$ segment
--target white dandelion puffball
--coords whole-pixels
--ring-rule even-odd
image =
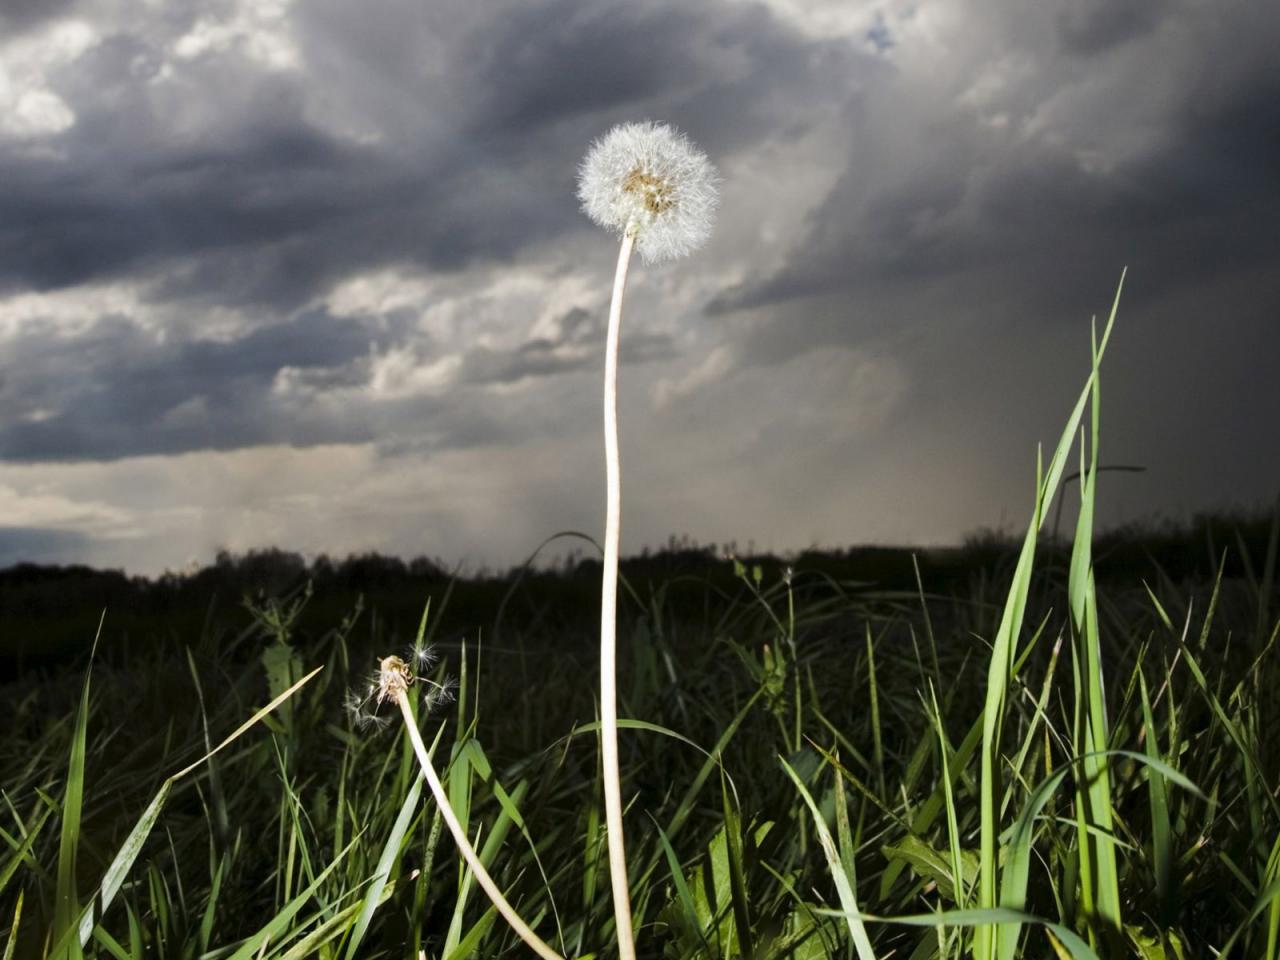
[[[647,264],[679,258],[701,246],[710,235],[718,194],[719,177],[709,159],[683,135],[668,125],[647,122],[620,124],[593,143],[579,169],[578,194],[584,212],[597,224],[622,235],[631,230],[635,238],[635,248]]]

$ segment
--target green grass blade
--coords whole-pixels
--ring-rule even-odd
[[[876,956],[869,939],[858,909],[856,894],[842,864],[833,838],[812,796],[800,778],[784,758],[779,757],[782,766],[794,784],[811,813],[824,855],[838,893],[850,934],[860,960],[875,960]]]
[[[455,947],[445,954],[446,960],[465,960],[469,957],[476,955],[484,939],[488,934],[498,916],[498,912],[496,906],[490,906],[477,922],[461,937]]]
[[[1099,960],[1095,952],[1074,932],[1062,925],[1024,912],[1002,908],[941,911],[933,914],[922,914],[887,917],[864,914],[860,918],[870,921],[924,927],[952,926],[975,927],[979,929],[1009,925],[1038,924],[1052,932],[1068,950],[1075,960]],[[818,912],[838,916],[836,911],[823,910]]]
[[[91,903],[82,910],[76,923],[63,931],[50,955],[54,957],[64,956],[72,947],[73,936],[76,948],[82,948],[87,942],[97,924],[120,890],[125,878],[139,854],[161,811],[174,783],[188,773],[204,764],[207,759],[232,743],[312,679],[323,668],[317,668],[299,680],[257,711],[210,752],[170,777],[161,786],[113,858]]]
[[[66,781],[61,808],[61,824],[58,861],[56,873],[54,914],[52,932],[67,944],[62,951],[55,952],[54,956],[79,957],[82,941],[73,944],[64,934],[74,928],[75,920],[80,910],[76,887],[78,850],[80,842],[84,787],[87,731],[93,656],[91,652],[89,665],[86,669],[72,740]],[[95,652],[105,618],[105,610],[100,619],[93,646]]]
[[[930,694],[933,718],[939,746],[939,753],[944,793],[948,840],[954,902],[961,910],[966,906],[967,894],[965,878],[962,862],[961,839],[952,787],[949,760],[950,747],[933,687],[930,683]]]
[[[1047,506],[1057,492],[1073,441],[1082,419],[1086,404],[1092,395],[1098,369],[1113,326],[1120,293],[1118,288],[1114,307],[1100,345],[1094,352],[1093,369],[1064,428],[1043,477],[1037,470],[1037,488],[1031,521],[1028,526],[999,624],[989,666],[983,721],[981,764],[979,908],[991,909],[997,906],[997,834],[998,758],[1007,694],[1029,593],[1038,532],[1045,520]],[[990,928],[979,926],[976,932],[974,960],[991,960],[995,955],[995,939]]]
[[[46,807],[39,815],[32,826],[26,829],[26,835],[22,842],[13,848],[13,853],[0,870],[0,894],[2,894],[20,866],[30,857],[30,852],[45,825],[53,814],[55,807]]]
[[[1152,855],[1159,912],[1158,916],[1163,926],[1171,928],[1176,918],[1177,907],[1173,873],[1173,844],[1166,783],[1164,778],[1156,769],[1148,769],[1148,795],[1152,829]],[[1139,682],[1144,728],[1144,750],[1150,759],[1160,759],[1158,733],[1154,721],[1145,676],[1139,671]]]
[[[269,944],[287,932],[293,918],[312,897],[314,893],[352,849],[358,841],[358,837],[353,839],[313,881],[255,933],[246,939],[227,960],[252,960],[261,950],[264,954]]]
[[[740,820],[730,796],[722,768],[721,778],[722,812],[724,819],[727,848],[727,864],[730,882],[730,890],[738,949],[745,960],[752,960],[755,952],[745,878],[746,874]]]
[[[869,620],[865,625],[865,635],[868,675],[868,685],[871,727],[873,740],[873,756],[877,777],[877,785],[881,796],[887,796],[879,702],[875,663],[874,646]]]
[[[348,941],[345,956],[349,960],[354,960],[376,909],[383,900],[383,894],[400,853],[405,837],[415,817],[424,779],[420,776],[411,786],[401,805],[396,818],[384,844],[373,876],[362,901],[360,912]]]
[[[696,908],[695,901],[684,874],[684,869],[666,833],[655,820],[654,825],[657,832],[662,853],[666,861],[671,879],[682,914],[689,929],[695,931],[708,955],[712,956],[712,948],[706,936],[706,930]]]
[[[15,905],[13,918],[10,927],[10,931],[3,956],[3,960],[13,960],[17,942],[17,936],[20,924],[25,892],[20,889]]]

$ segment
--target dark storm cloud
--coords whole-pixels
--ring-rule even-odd
[[[648,463],[695,463],[677,506],[748,536],[761,521],[805,531],[825,504],[837,536],[954,537],[1024,500],[1015,475],[1079,389],[1090,311],[1106,312],[1122,266],[1131,267],[1108,367],[1108,447],[1149,466],[1153,509],[1268,483],[1280,452],[1254,423],[1274,422],[1280,399],[1269,364],[1280,351],[1280,136],[1279,20],[1253,0],[1009,0],[884,4],[878,13],[834,0],[387,2],[195,0],[167,3],[0,0],[0,458],[24,463],[0,479],[15,492],[9,522],[34,554],[80,549],[24,514],[35,495],[99,504],[143,540],[88,538],[108,551],[189,553],[132,495],[166,476],[182,509],[209,510],[207,494],[185,494],[193,472],[227,470],[226,514],[208,514],[218,531],[296,460],[291,493],[329,497],[309,465],[341,465],[348,499],[322,534],[340,536],[344,515],[374,541],[404,520],[365,521],[369,483],[380,498],[432,474],[460,546],[522,536],[493,503],[527,496],[553,527],[589,498],[580,485],[597,474],[597,398],[598,376],[610,253],[575,201],[575,171],[589,142],[617,122],[647,118],[676,123],[726,174],[720,229],[696,263],[637,275],[637,324],[623,326],[622,362],[654,365],[628,381],[638,424],[658,414],[676,438]],[[768,447],[786,450],[785,472],[740,471]],[[699,480],[738,472],[754,497],[737,498]],[[676,515],[663,507],[631,534],[660,539]],[[269,445],[236,457],[166,456]],[[295,450],[330,443],[361,443],[366,449]],[[1200,457],[1179,452],[1197,434]],[[924,481],[944,475],[945,497]]]
[[[388,343],[395,331],[314,310],[282,324],[258,330],[228,343],[205,341],[164,343],[123,317],[104,317],[86,334],[66,342],[55,333],[29,333],[6,345],[9,359],[0,391],[6,417],[0,420],[0,457],[11,461],[106,460],[140,454],[181,452],[203,448],[229,449],[271,442],[305,444],[368,439],[370,424],[317,417],[284,408],[271,391],[277,373],[286,366],[329,386],[365,379],[357,368],[372,347]]]
[[[445,424],[430,401],[384,401],[380,411],[289,403],[271,391],[278,370],[293,367],[292,383],[316,395],[366,381],[369,345],[410,347],[425,361],[436,356],[431,343],[305,310],[337,281],[379,267],[422,266],[434,271],[460,271],[477,262],[504,262],[568,232],[594,230],[576,209],[575,168],[588,142],[617,120],[647,114],[688,127],[708,150],[724,156],[807,116],[794,105],[830,87],[839,61],[825,45],[807,42],[756,6],[701,8],[667,2],[607,5],[571,0],[531,8],[519,2],[472,13],[389,3],[376,18],[352,4],[321,0],[296,10],[292,33],[305,69],[301,73],[265,71],[235,47],[178,61],[171,50],[205,8],[176,6],[151,22],[124,24],[50,76],[50,86],[75,114],[75,123],[38,150],[0,144],[0,293],[57,290],[92,282],[139,279],[147,302],[189,314],[191,330],[205,307],[238,308],[264,325],[227,343],[185,342],[181,332],[158,340],[127,317],[104,317],[84,336],[31,328],[4,347],[12,366],[0,388],[0,457],[22,461],[104,459],[281,442],[298,445],[369,439],[377,425],[409,416],[415,403],[432,409],[433,443],[464,446],[495,435],[487,421],[457,417]],[[603,319],[579,308],[561,320],[559,337],[464,351],[460,384],[484,385],[568,375],[596,364]],[[675,346],[665,334],[627,333],[621,347],[625,364],[673,359]],[[157,95],[157,76],[176,70],[176,105]],[[318,123],[314,96],[344,100]]]
[[[1081,0],[1059,15],[1058,22],[1062,45],[1070,52],[1081,55],[1100,54],[1151,31],[1173,8],[1164,0]]]
[[[955,290],[999,290],[1030,317],[1058,319],[1072,289],[1110,286],[1124,264],[1173,288],[1214,281],[1227,270],[1280,259],[1280,234],[1273,228],[1280,210],[1280,80],[1264,58],[1246,53],[1220,75],[1216,87],[1189,98],[1145,149],[1112,165],[1092,170],[1065,145],[978,133],[969,119],[923,118],[939,124],[928,132],[933,146],[925,157],[910,157],[887,185],[877,182],[874,171],[885,168],[874,144],[854,145],[846,173],[810,217],[806,238],[776,273],[722,292],[708,307],[713,315],[803,302],[814,313],[814,333],[822,339],[824,307],[811,299],[828,297],[862,305],[927,284],[955,283]],[[847,324],[848,310],[834,312],[826,334],[837,339],[861,335]],[[802,339],[760,332],[776,346]]]
[[[586,3],[581,0],[555,0],[551,3],[510,5],[500,18],[485,23],[482,33],[470,38],[453,64],[461,91],[478,91],[468,108],[470,132],[509,145],[535,132],[568,124],[582,135],[597,136],[615,121],[647,115],[677,123],[692,131],[701,146],[719,157],[806,120],[808,113],[800,104],[848,81],[841,73],[855,57],[842,45],[803,38],[784,26],[762,6],[753,4],[696,5],[666,2],[619,4]]]
[[[560,0],[551,8],[514,4],[467,28],[427,21],[445,33],[431,42],[417,6],[386,7],[377,19],[352,4],[309,4],[299,11],[296,31],[301,55],[311,70],[343,69],[357,94],[366,86],[363,117],[377,133],[363,142],[316,125],[307,75],[267,73],[236,51],[174,63],[163,47],[191,22],[176,15],[157,36],[118,32],[57,71],[50,86],[77,115],[73,127],[50,139],[51,151],[0,150],[0,289],[54,289],[127,274],[157,277],[156,299],[204,298],[221,304],[262,303],[287,311],[345,276],[384,264],[413,263],[453,271],[478,260],[502,262],[528,246],[586,226],[573,199],[576,163],[587,142],[618,117],[644,113],[692,126],[706,147],[729,150],[776,126],[791,102],[824,81],[810,49],[758,10],[713,11],[668,4],[602,6],[580,0]],[[179,135],[186,118],[159,105],[153,81],[162,67],[180,72],[193,113],[209,118]],[[741,63],[735,70],[716,70],[718,59]],[[415,43],[392,39],[396,27]]]

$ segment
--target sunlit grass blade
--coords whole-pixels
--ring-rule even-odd
[[[1010,678],[1031,586],[1031,580],[1038,533],[1046,518],[1046,508],[1057,492],[1074,438],[1093,390],[1099,366],[1112,330],[1124,278],[1122,274],[1111,316],[1100,343],[1094,351],[1093,369],[1068,419],[1046,470],[1041,474],[1038,463],[1036,493],[1032,514],[1018,558],[997,631],[989,666],[983,717],[981,763],[980,834],[980,872],[977,906],[989,910],[997,905],[997,838],[998,755]],[[974,960],[991,960],[995,955],[996,942],[992,929],[979,925],[974,942]]]
[[[654,827],[657,833],[662,854],[667,864],[669,874],[682,915],[687,927],[695,932],[708,956],[712,955],[712,947],[706,936],[706,930],[695,905],[695,901],[684,874],[684,868],[667,835],[660,825],[655,822]]]
[[[1077,838],[1082,848],[1091,843],[1089,861],[1097,919],[1115,935],[1122,929],[1118,870],[1114,843],[1110,777],[1105,758],[1109,729],[1101,661],[1101,644],[1092,556],[1093,518],[1095,509],[1100,424],[1100,386],[1099,359],[1095,329],[1093,344],[1093,370],[1090,395],[1091,430],[1089,434],[1087,468],[1082,464],[1080,475],[1081,502],[1071,558],[1068,588],[1074,642],[1079,645],[1078,659],[1084,683],[1076,682],[1075,701],[1083,705],[1083,729],[1078,751],[1091,758],[1085,762],[1084,822],[1094,830]],[[1112,310],[1112,321],[1118,304],[1118,298]]]
[[[54,951],[54,957],[78,958],[83,942],[63,935],[71,929],[80,908],[76,888],[78,852],[80,843],[85,771],[87,729],[90,709],[90,684],[93,658],[105,619],[105,609],[101,616],[86,670],[73,734],[61,809],[60,838],[56,877],[53,931],[66,945]]]

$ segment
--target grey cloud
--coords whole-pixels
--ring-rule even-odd
[[[336,317],[323,310],[306,311],[285,322],[255,329],[229,342],[173,339],[161,342],[126,316],[106,316],[81,335],[64,336],[52,325],[32,327],[6,344],[7,361],[0,383],[0,459],[18,462],[109,460],[145,454],[169,454],[205,449],[229,450],[264,444],[376,443],[386,456],[511,442],[529,432],[520,423],[542,415],[536,410],[513,409],[510,400],[484,395],[485,386],[558,377],[598,368],[604,347],[600,313],[574,307],[559,320],[554,336],[531,339],[509,350],[476,347],[464,355],[461,373],[448,395],[368,396],[358,389],[370,383],[372,353],[408,349],[425,365],[440,349],[416,327],[416,314],[402,310],[375,317]],[[666,334],[638,333],[624,337],[620,359],[628,365],[674,358],[674,346]],[[302,390],[300,397],[275,390],[277,378],[287,367],[289,387]],[[331,391],[345,391],[341,405],[325,402]]]
[[[552,10],[513,3],[469,18],[422,12],[416,4],[386,5],[376,18],[351,5],[319,4],[300,8],[295,32],[303,58],[326,88],[349,84],[377,138],[360,144],[316,125],[317,108],[305,76],[267,73],[236,50],[175,62],[166,50],[191,22],[194,8],[140,30],[113,34],[52,77],[53,87],[77,114],[76,125],[50,140],[54,153],[0,149],[0,289],[56,289],[103,278],[143,274],[158,280],[154,297],[265,305],[287,312],[344,276],[384,264],[415,263],[446,271],[510,259],[529,247],[587,227],[574,200],[575,167],[588,142],[614,120],[644,112],[689,127],[708,150],[727,152],[756,140],[831,76],[814,66],[813,51],[757,8],[694,8],[668,3],[603,6],[578,0],[557,0]],[[155,93],[155,75],[166,62],[190,100],[191,124]]]
[[[62,15],[73,7],[75,0],[5,0],[0,7],[0,30],[5,35],[17,35],[34,26]]]
[[[1088,56],[1103,53],[1149,32],[1172,10],[1173,5],[1165,0],[1122,0],[1116,3],[1109,0],[1079,0],[1058,16],[1058,23],[1062,45],[1071,53]]]
[[[1029,315],[1055,317],[1069,292],[1095,284],[1105,289],[1126,263],[1166,284],[1187,285],[1214,279],[1227,269],[1280,257],[1280,237],[1272,227],[1280,212],[1280,139],[1280,85],[1259,56],[1216,91],[1189,98],[1144,150],[1109,169],[1089,170],[1066,147],[978,132],[971,117],[953,114],[928,133],[933,146],[926,155],[906,158],[886,177],[887,161],[872,145],[853,149],[847,172],[811,216],[806,237],[781,271],[722,292],[708,307],[712,315],[767,308],[817,297],[844,297],[862,303],[924,283],[954,283],[1002,289]]]
[[[22,562],[62,563],[82,560],[90,540],[89,536],[76,531],[52,528],[0,526],[0,569]]]
[[[1280,243],[1280,78],[1273,66],[1279,23],[1263,4],[1080,0],[891,8],[855,36],[825,39],[797,30],[763,3],[581,0],[353,4],[346,0],[307,0],[286,14],[301,69],[268,70],[235,41],[183,60],[173,46],[197,21],[229,12],[229,1],[109,2],[74,7],[105,39],[45,78],[76,118],[61,134],[0,140],[0,311],[8,295],[120,279],[149,300],[146,316],[175,318],[162,337],[127,317],[103,316],[82,335],[26,320],[0,344],[0,457],[21,461],[82,461],[272,444],[373,443],[388,483],[446,449],[479,452],[440,460],[449,470],[518,462],[536,445],[578,449],[571,473],[595,476],[596,392],[604,310],[587,292],[549,333],[505,349],[462,341],[470,304],[503,304],[506,263],[579,280],[590,226],[574,200],[575,170],[589,141],[620,120],[647,117],[680,125],[729,172],[741,170],[762,188],[745,200],[769,222],[718,233],[697,277],[644,274],[643,298],[688,303],[725,276],[747,279],[716,297],[688,340],[627,330],[623,363],[653,365],[626,379],[637,400],[674,383],[666,423],[707,426],[723,444],[708,443],[689,425],[686,447],[704,477],[736,471],[762,395],[787,413],[763,440],[788,443],[775,474],[762,473],[754,512],[718,491],[688,502],[689,515],[748,527],[776,508],[778,529],[827,502],[852,532],[866,520],[888,529],[938,473],[951,497],[926,504],[914,529],[939,538],[994,519],[1005,501],[1022,507],[1023,485],[1010,478],[1057,425],[1087,363],[1087,314],[1107,310],[1121,266],[1131,267],[1108,375],[1108,443],[1148,464],[1153,505],[1263,487],[1275,473],[1275,448],[1244,425],[1275,420]],[[865,402],[867,395],[814,384],[804,357],[842,346],[892,386],[892,416],[832,435],[840,404]],[[423,302],[398,315],[339,317],[314,308],[337,282],[384,267],[429,285]],[[461,357],[460,377],[440,396],[372,386],[372,347],[426,367],[446,350]],[[555,472],[509,481],[557,508],[587,501],[579,487]],[[6,38],[72,6],[9,0],[0,15]],[[228,342],[189,340],[209,308],[231,307],[247,326]],[[785,202],[813,203],[796,239],[793,214],[775,217],[768,185],[789,178]],[[438,292],[442,331],[460,315],[458,341],[434,342],[419,329]],[[1202,431],[1205,464],[1187,463],[1180,446]],[[497,523],[487,511],[467,535],[494,537]],[[883,493],[869,508],[853,492],[859,479]],[[777,155],[797,159],[797,169],[765,168]],[[628,404],[638,424],[653,413]]]
[[[68,341],[53,332],[27,334],[7,344],[8,372],[0,390],[7,416],[0,423],[0,457],[15,461],[95,459],[106,460],[146,453],[172,453],[204,448],[229,449],[271,442],[306,444],[368,439],[372,426],[357,419],[333,421],[283,409],[270,390],[281,367],[299,368],[328,383],[354,378],[349,368],[362,362],[372,346],[389,343],[394,330],[314,311],[282,324],[259,329],[231,342],[196,341],[160,343],[125,317],[105,317],[86,334]]]
[[[460,379],[468,384],[513,383],[530,378],[555,376],[597,369],[602,363],[605,332],[603,312],[574,307],[558,319],[556,336],[529,339],[512,350],[501,350],[489,347],[475,347],[465,355]],[[671,337],[665,334],[638,333],[625,335],[619,346],[619,361],[630,365],[673,359],[677,355]]]

